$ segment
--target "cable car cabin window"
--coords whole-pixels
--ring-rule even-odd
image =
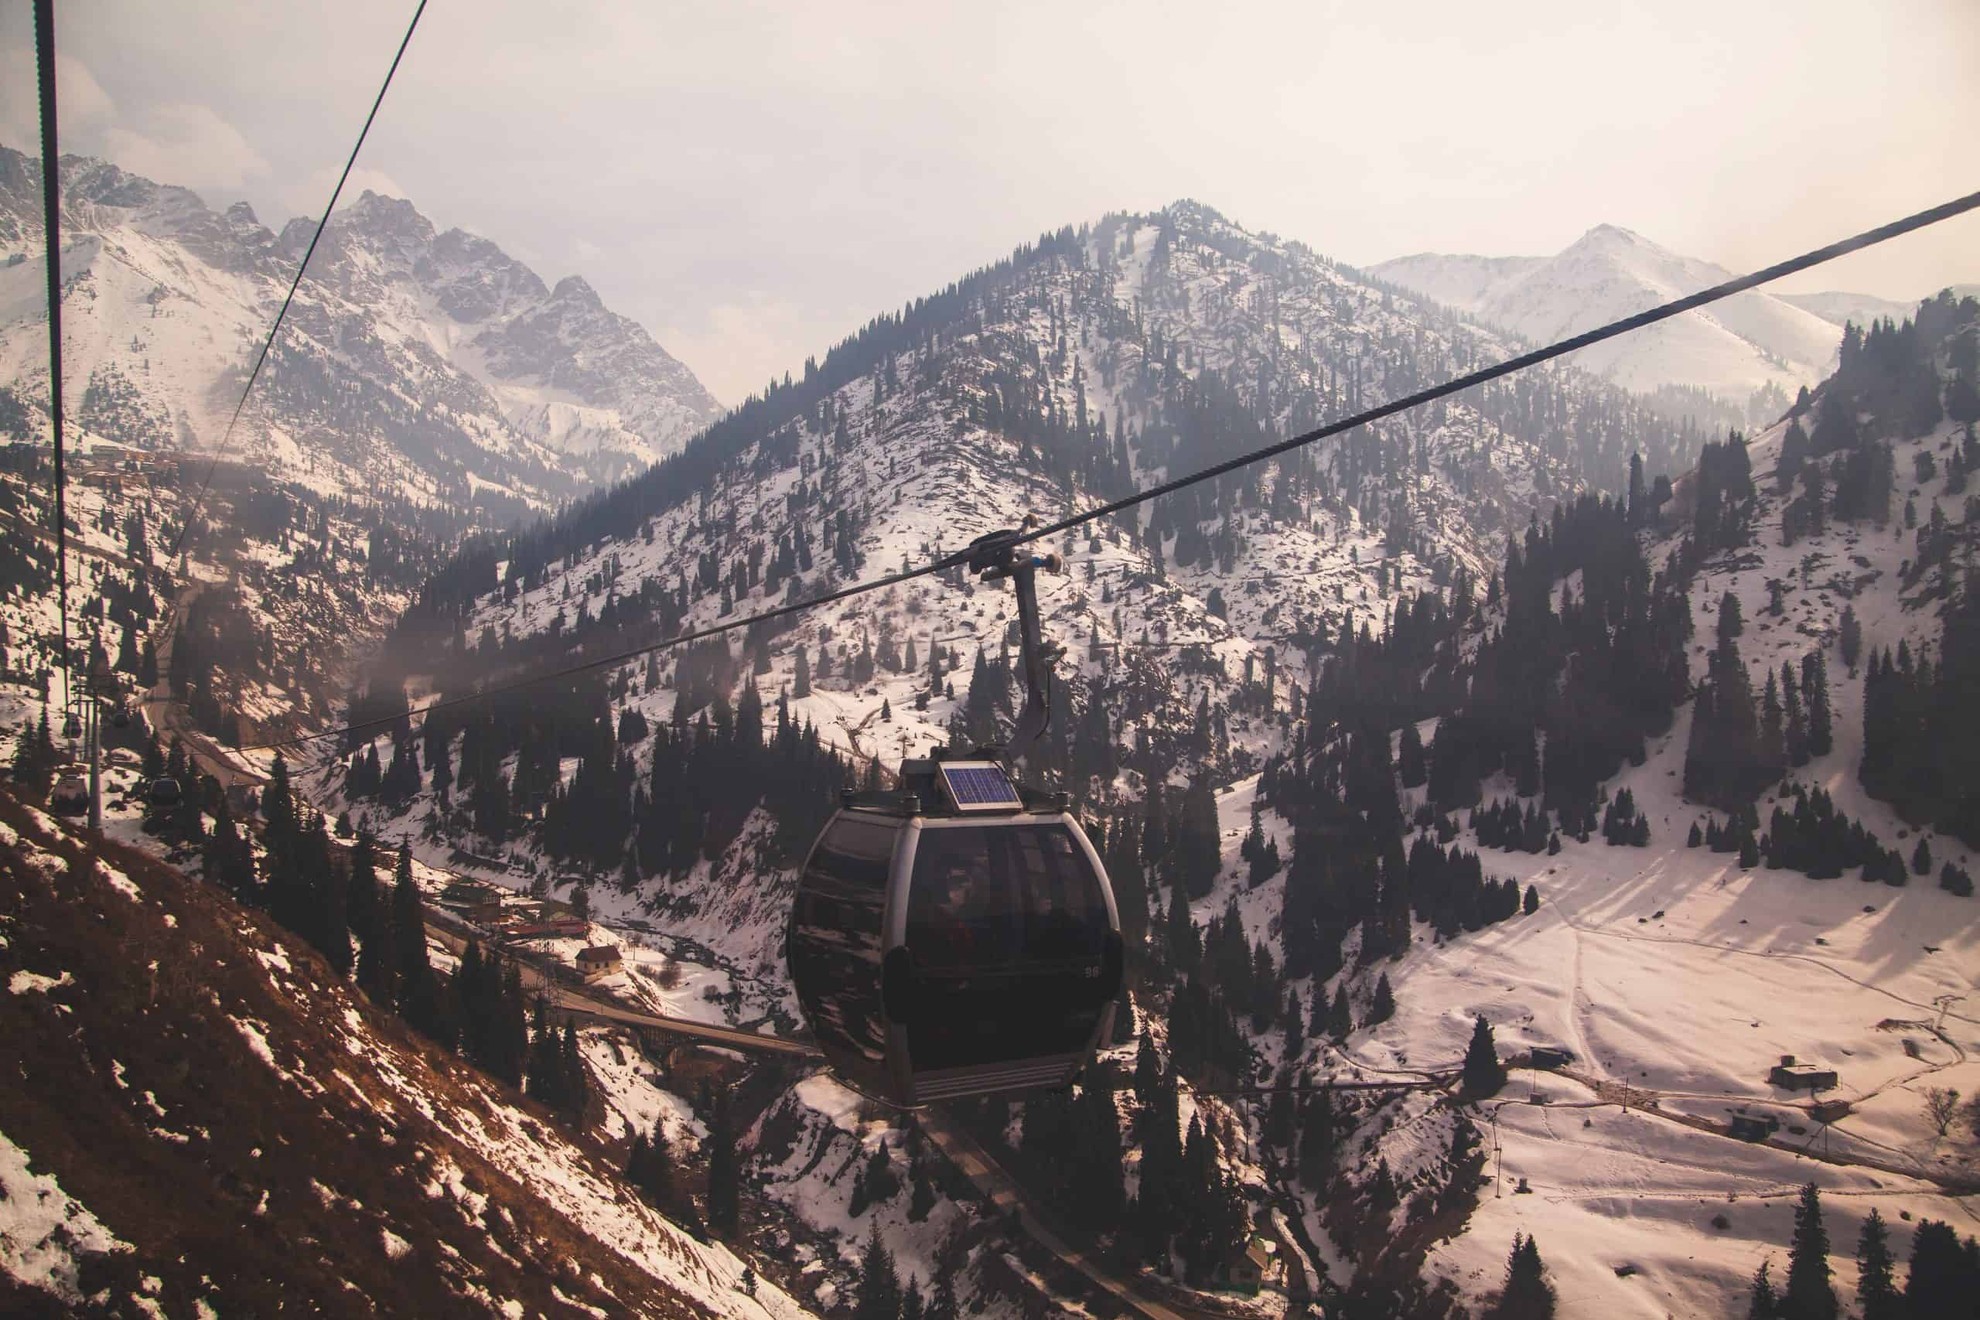
[[[879,988],[884,905],[897,826],[844,815],[834,822],[815,848],[799,886],[789,946],[793,980],[799,988],[818,987],[817,996],[804,1005],[821,1047],[834,1067],[854,1085],[876,1095],[886,1088],[886,1033]]]
[[[1098,880],[1068,829],[1063,824],[924,829],[917,845],[907,924],[907,943],[920,970],[954,972],[1021,966],[1040,969],[1046,965],[1100,959],[1110,923]]]
[[[1084,853],[1064,824],[925,829],[918,838],[905,936],[917,973],[916,1012],[908,1023],[910,1055],[916,1071],[981,1065],[1030,1056],[1080,1053],[1087,1047],[1107,998],[1097,995],[1109,927],[1105,897]]]

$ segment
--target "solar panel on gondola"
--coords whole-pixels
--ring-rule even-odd
[[[1009,769],[1043,732],[1049,710],[1032,574],[1057,560],[1018,555],[1018,531],[983,537],[972,547],[970,566],[989,582],[1009,578],[1016,584],[1028,699],[1008,743],[959,759],[904,760],[896,791],[849,794],[815,843],[800,878],[787,937],[787,959],[801,1008],[829,1065],[844,1081],[869,1095],[900,1105],[1070,1083],[1110,1033],[1124,965],[1119,919],[1105,869],[1061,794],[1045,794],[1014,781]]]
[[[1023,805],[1017,789],[1002,766],[988,761],[939,762],[937,768],[947,790],[949,799],[958,811],[968,812],[1013,810]]]

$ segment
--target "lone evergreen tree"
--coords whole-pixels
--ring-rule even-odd
[[[1551,1320],[1555,1313],[1556,1294],[1545,1278],[1545,1268],[1533,1238],[1516,1233],[1513,1247],[1509,1255],[1506,1282],[1498,1302],[1488,1314],[1491,1320]]]
[[[1915,1233],[1904,1298],[1909,1320],[1954,1320],[1970,1316],[1974,1290],[1980,1287],[1980,1251],[1969,1237],[1965,1252],[1952,1226],[1941,1221],[1923,1220]]]
[[[1363,1025],[1372,1026],[1386,1021],[1394,1016],[1396,1005],[1389,979],[1385,972],[1379,976],[1369,1014]]]
[[[898,1320],[901,1308],[902,1290],[893,1257],[882,1241],[877,1224],[870,1231],[867,1245],[862,1256],[857,1300],[853,1314],[855,1320]]]
[[[1850,675],[1855,675],[1861,653],[1862,637],[1861,623],[1851,604],[1845,604],[1839,625],[1839,652]]]
[[[1778,1313],[1778,1298],[1770,1276],[1771,1260],[1763,1260],[1756,1271],[1751,1288],[1746,1320],[1776,1320]]]
[[[1857,1249],[1859,1272],[1856,1295],[1861,1308],[1861,1320],[1902,1320],[1905,1309],[1895,1286],[1893,1276],[1894,1263],[1890,1249],[1887,1229],[1879,1211],[1873,1208],[1863,1224]]]
[[[1470,1097],[1479,1098],[1495,1094],[1504,1084],[1507,1072],[1497,1056],[1494,1034],[1488,1021],[1481,1015],[1475,1019],[1474,1031],[1468,1046],[1461,1070],[1463,1088]]]
[[[1335,1041],[1344,1041],[1351,1032],[1353,1027],[1351,1006],[1345,977],[1343,977],[1332,1003],[1329,1016],[1328,1033]]]
[[[1780,1313],[1784,1320],[1836,1320],[1839,1312],[1837,1299],[1830,1281],[1832,1273],[1828,1260],[1829,1242],[1821,1212],[1818,1188],[1811,1182],[1804,1186],[1795,1214],[1795,1226],[1785,1287],[1780,1298]]]

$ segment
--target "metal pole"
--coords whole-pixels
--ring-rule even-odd
[[[53,0],[35,0],[34,10],[38,79],[49,324],[50,385],[49,407],[52,429],[55,497],[54,508],[62,656],[65,733],[75,712],[67,611],[66,526],[61,345],[61,294],[59,184],[59,155],[57,147],[57,100]],[[75,748],[70,736],[70,753],[72,762]]]
[[[89,829],[100,835],[103,826],[100,739],[100,712],[97,694],[97,664],[98,648],[93,645],[88,677],[86,681],[90,767],[90,784]]]

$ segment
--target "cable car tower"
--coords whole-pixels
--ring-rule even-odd
[[[1007,742],[955,757],[938,748],[927,758],[903,760],[897,790],[848,793],[812,848],[799,880],[786,942],[789,971],[803,1011],[833,1072],[859,1091],[897,1106],[1071,1083],[1111,1031],[1124,956],[1117,909],[1104,866],[1061,793],[1024,785],[1013,772],[1049,725],[1049,656],[1040,635],[1035,573],[1061,570],[1057,555],[1031,555],[1022,543],[1035,518],[1022,527],[981,536],[967,551],[966,567],[984,582],[1010,581],[1016,589],[1026,700]]]

